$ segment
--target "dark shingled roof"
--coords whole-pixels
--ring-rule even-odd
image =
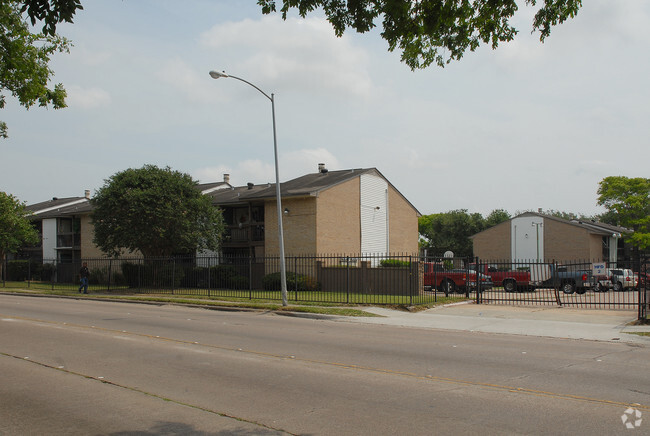
[[[82,214],[91,212],[92,208],[88,199],[84,197],[55,198],[51,200],[31,205],[26,206],[25,210],[32,212],[32,216],[40,218],[49,218],[62,216]]]
[[[526,216],[536,216],[583,228],[592,233],[606,235],[610,235],[613,233],[630,233],[633,231],[624,227],[616,226],[595,221],[589,220],[568,220],[551,215],[543,214],[535,212],[527,212],[519,215],[517,217]]]
[[[333,171],[326,171],[309,174],[281,183],[281,194],[282,198],[291,197],[317,196],[320,192],[365,174],[371,174],[383,178],[391,186],[390,182],[375,168],[366,169],[352,169]],[[225,182],[197,184],[197,189],[209,196],[215,205],[234,205],[241,201],[249,201],[274,199],[276,195],[276,188],[274,183],[269,183],[257,185],[251,184],[240,187],[233,187]],[[50,200],[25,207],[37,217],[51,217],[87,213],[92,211],[92,206],[86,197],[70,197]],[[420,215],[419,211],[393,186],[396,192]]]
[[[323,172],[309,174],[281,183],[281,197],[308,196],[316,196],[319,192],[330,188],[360,176],[362,174],[375,172],[383,178],[376,169],[354,169]],[[264,189],[254,189],[242,195],[242,199],[250,200],[253,199],[260,199],[275,198],[276,192],[275,184],[267,184]]]

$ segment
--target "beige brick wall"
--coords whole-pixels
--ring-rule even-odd
[[[283,227],[285,247],[285,255],[314,254],[316,247],[316,198],[312,197],[305,197],[301,198],[282,198],[282,209],[289,209],[289,214],[283,214]],[[265,201],[265,254],[269,256],[277,256],[279,253],[278,234],[277,213],[276,200]]]
[[[106,257],[102,251],[93,243],[94,233],[94,227],[91,221],[90,214],[80,216],[81,230],[81,257],[86,259],[95,258],[102,258]]]
[[[388,198],[389,210],[389,249],[391,254],[412,254],[417,255],[418,251],[418,241],[419,237],[418,228],[418,218],[416,210],[389,184]]]
[[[548,262],[555,260],[560,262],[577,260],[578,261],[592,260],[591,235],[584,229],[565,223],[558,222],[553,220],[544,219],[544,259]]]
[[[360,196],[360,178],[356,178],[319,193],[319,197],[286,198],[282,202],[283,209],[288,208],[290,214],[284,215],[285,255],[298,254],[358,254],[361,249]],[[418,223],[416,210],[391,187],[389,187],[389,241],[391,253],[418,253]],[[276,204],[275,200],[265,201],[265,254],[271,256],[277,255],[279,251],[278,242]]]
[[[499,224],[476,235],[473,240],[473,255],[485,260],[506,261],[511,259],[511,221],[507,221]]]
[[[360,252],[361,246],[360,201],[360,178],[355,178],[320,193],[317,203],[317,230],[318,234],[317,245],[317,254],[356,254]]]
[[[595,262],[600,262],[604,260],[603,255],[603,244],[601,235],[596,235],[590,234],[589,236],[590,256],[588,260]]]

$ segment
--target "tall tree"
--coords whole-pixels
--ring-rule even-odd
[[[29,213],[25,210],[25,206],[17,198],[10,194],[0,191],[0,272],[1,274],[6,254],[13,252],[25,244],[33,244],[39,242],[39,236],[37,231],[31,224],[28,217]]]
[[[389,52],[399,48],[402,60],[412,69],[425,68],[434,63],[442,67],[453,60],[459,60],[467,50],[474,51],[482,44],[488,44],[495,49],[499,43],[513,40],[518,31],[511,25],[510,20],[518,9],[517,0],[346,0],[282,0],[281,13],[285,20],[290,9],[297,9],[299,14],[303,17],[321,7],[337,36],[341,36],[348,27],[362,34],[374,28],[377,20],[382,20],[383,31],[381,35],[388,43]],[[582,0],[525,0],[525,4],[534,7],[540,3],[532,24],[533,31],[539,31],[542,43],[550,34],[552,27],[574,17],[582,5]],[[276,11],[276,0],[257,0],[265,15]]]
[[[503,209],[494,209],[485,219],[485,229],[492,227],[503,222],[508,221],[511,217],[510,213]]]
[[[146,257],[169,256],[173,254],[194,252],[201,249],[216,250],[224,227],[222,215],[219,209],[213,206],[209,197],[202,194],[197,188],[197,183],[189,175],[152,165],[146,165],[139,169],[130,169],[117,173],[107,180],[103,187],[99,189],[91,201],[94,207],[92,221],[95,228],[94,242],[101,250],[110,255],[118,255],[125,251],[139,251]]]
[[[43,6],[47,1],[34,0],[23,5],[17,0],[0,0],[0,109],[5,107],[6,102],[4,93],[7,92],[17,99],[22,106],[29,108],[37,103],[44,108],[50,105],[56,109],[65,107],[66,92],[61,84],[57,84],[53,87],[47,87],[53,72],[49,67],[50,56],[58,52],[69,52],[69,42],[64,38],[57,36],[54,32],[56,20],[62,19],[61,12],[53,18],[44,11]],[[37,18],[44,17],[46,34],[31,32],[29,25],[23,17],[22,12],[26,7],[29,12],[33,21]],[[7,138],[7,126],[5,122],[0,121],[0,138]],[[33,7],[28,3],[34,3]],[[59,2],[54,1],[55,5]]]
[[[599,184],[598,193],[598,204],[607,208],[609,212],[605,215],[611,221],[617,220],[611,223],[632,229],[634,233],[625,235],[624,240],[643,250],[650,248],[650,179],[644,178],[630,178],[623,176],[612,176],[604,178]]]
[[[464,209],[460,209],[442,213],[420,216],[418,223],[419,231],[421,238],[421,247],[429,250],[429,252],[435,255],[440,255],[447,251],[452,251],[455,256],[462,257],[473,256],[473,250],[472,242],[469,237],[481,231],[485,228],[485,221],[480,213],[469,213]]]

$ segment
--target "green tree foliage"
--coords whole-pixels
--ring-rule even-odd
[[[39,236],[37,231],[31,224],[28,217],[29,213],[25,210],[25,206],[13,195],[0,191],[0,272],[2,268],[6,254],[13,252],[25,244],[36,244],[39,240]]]
[[[56,25],[62,22],[67,22],[72,23],[74,14],[79,10],[83,9],[80,0],[23,0],[18,3],[22,3],[21,12],[26,12],[30,19],[33,26],[38,21],[43,22],[43,26],[42,33],[46,35],[54,36],[56,32]]]
[[[503,222],[507,221],[512,218],[509,212],[503,209],[494,209],[485,219],[485,229],[492,227]]]
[[[607,208],[608,212],[603,216],[611,223],[631,229],[635,232],[624,236],[624,240],[643,250],[650,248],[650,179],[644,178],[630,178],[622,176],[612,176],[604,178],[599,184],[598,193],[598,204]]]
[[[471,236],[484,230],[509,220],[512,216],[504,209],[495,209],[485,218],[479,213],[470,213],[463,209],[442,213],[420,216],[419,221],[420,246],[427,249],[430,254],[438,256],[447,251],[452,251],[457,257],[467,257],[473,255],[473,245]]]
[[[447,251],[451,251],[458,257],[472,256],[473,252],[472,242],[469,237],[485,229],[485,221],[480,213],[469,213],[464,209],[460,209],[447,212],[421,216],[419,219],[419,232],[422,238],[421,242],[421,246],[427,249],[431,254],[440,255]]]
[[[383,29],[381,36],[388,42],[389,50],[394,51],[397,47],[401,52],[401,59],[412,69],[425,68],[434,63],[441,66],[460,59],[467,50],[474,51],[482,44],[489,44],[494,50],[499,43],[513,40],[518,32],[509,22],[518,9],[516,0],[357,0],[282,0],[281,13],[285,20],[290,9],[296,9],[302,18],[317,9],[322,9],[332,25],[337,36],[341,36],[348,27],[362,34],[374,28],[377,21],[382,20]],[[574,17],[582,5],[582,0],[525,0],[526,5],[538,8],[532,24],[533,31],[539,31],[542,43],[550,34],[552,27]],[[276,0],[257,0],[265,15],[276,11]]]
[[[224,227],[221,211],[212,205],[210,197],[203,195],[197,188],[197,183],[189,175],[152,165],[146,165],[139,169],[130,169],[117,173],[107,180],[103,187],[99,189],[91,201],[94,207],[92,221],[95,228],[94,242],[101,250],[110,255],[118,255],[125,251],[139,251],[146,257],[159,257],[192,252],[203,249],[217,250]]]
[[[66,12],[57,12],[52,16],[42,7],[48,1],[37,1],[25,2],[21,7],[21,2],[13,0],[0,0],[0,110],[6,106],[5,93],[11,94],[22,106],[29,108],[36,104],[42,107],[47,107],[51,104],[54,109],[66,107],[65,100],[66,92],[61,84],[56,84],[53,88],[47,86],[53,73],[48,65],[51,57],[55,52],[69,52],[69,41],[54,34],[55,25],[53,20],[65,19]],[[36,34],[31,32],[29,25],[21,13],[26,7],[33,20],[42,17],[46,20],[45,29],[48,34]],[[7,138],[7,125],[0,120],[0,138]],[[60,2],[54,2],[55,6]]]

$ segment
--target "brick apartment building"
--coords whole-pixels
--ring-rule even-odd
[[[376,168],[327,171],[321,163],[317,173],[308,174],[281,184],[285,249],[285,255],[316,254],[320,255],[337,254],[418,253],[418,218],[421,214]],[[197,185],[202,193],[211,197],[214,205],[222,209],[227,227],[221,249],[223,254],[257,257],[277,256],[279,252],[275,184],[232,186],[226,173],[222,182]],[[92,243],[94,231],[91,220],[90,190],[82,197],[55,198],[26,207],[32,214],[32,219],[41,236],[41,243],[21,250],[17,255],[41,260],[76,263],[83,258],[99,258],[105,255]]]
[[[484,260],[507,261],[532,261],[547,262],[555,260],[564,262],[569,261],[616,262],[622,258],[622,234],[630,231],[625,228],[593,221],[567,220],[541,213],[527,212],[472,236],[474,251],[474,255]]]

